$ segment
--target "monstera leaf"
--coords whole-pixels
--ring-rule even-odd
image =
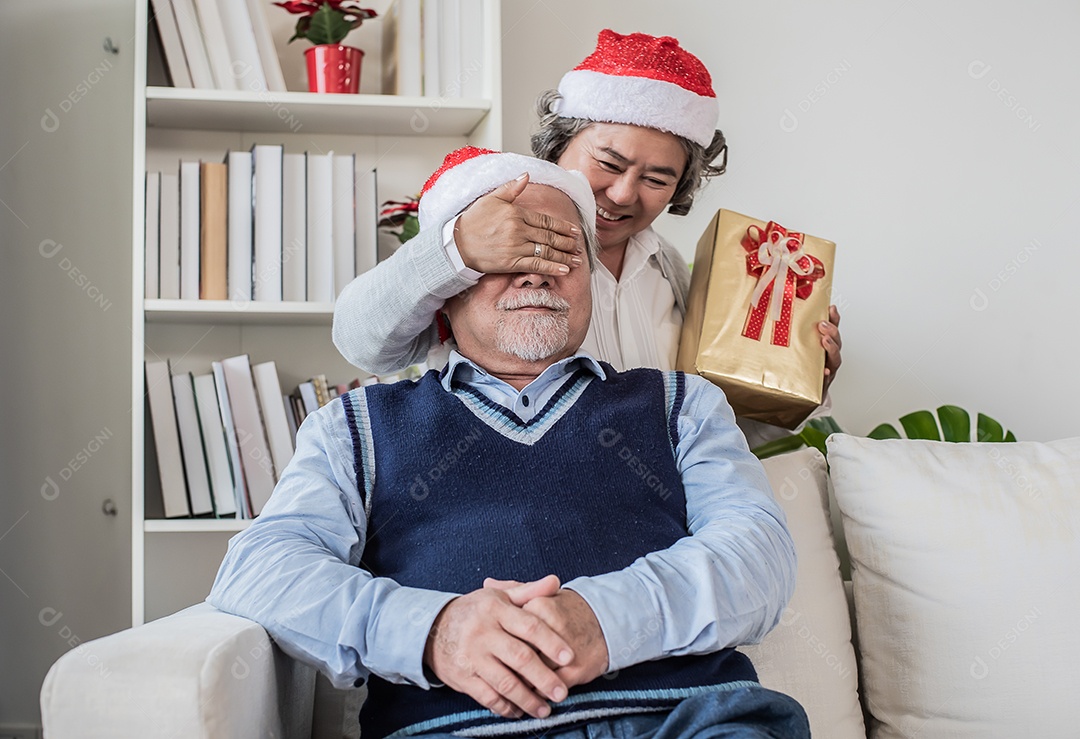
[[[867,435],[871,439],[904,439],[941,440],[949,442],[1012,442],[1017,440],[1011,431],[1006,431],[999,422],[981,413],[977,414],[973,428],[969,412],[957,406],[943,405],[934,412],[925,410],[910,413],[898,419],[901,430],[888,423],[880,424]],[[827,456],[825,441],[830,434],[843,432],[832,416],[810,420],[798,434],[771,441],[752,450],[755,455],[762,459],[781,454],[806,446],[813,446]]]

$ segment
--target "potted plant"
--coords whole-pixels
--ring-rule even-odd
[[[305,51],[309,92],[357,93],[359,88],[361,65],[364,51],[341,43],[351,30],[377,15],[374,10],[363,8],[353,0],[294,0],[274,4],[299,17],[293,34],[288,43],[304,37],[315,45]]]

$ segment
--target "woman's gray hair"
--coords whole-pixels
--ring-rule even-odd
[[[682,176],[678,181],[667,211],[675,215],[685,215],[690,211],[697,190],[711,178],[722,174],[726,171],[727,159],[727,145],[723,133],[717,129],[709,146],[705,147],[676,134],[686,153],[686,165]],[[594,122],[586,119],[560,117],[555,111],[561,96],[557,90],[547,90],[537,98],[537,111],[539,118],[539,129],[531,138],[533,156],[556,163],[575,136]],[[712,163],[722,155],[722,160],[717,166]]]

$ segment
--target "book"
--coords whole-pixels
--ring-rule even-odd
[[[265,12],[271,6],[264,0],[246,0],[247,7],[259,54],[269,91],[274,92],[285,92],[287,88],[285,83],[279,58],[272,33]]]
[[[357,173],[356,180],[355,214],[356,218],[355,231],[355,274],[359,275],[375,266],[378,260],[378,209],[377,174],[375,169],[365,169]]]
[[[333,257],[332,268],[334,282],[332,294],[335,298],[356,275],[356,251],[355,230],[356,226],[355,201],[355,154],[334,154],[332,162],[332,191],[333,195],[332,218]]]
[[[222,360],[221,365],[224,373],[236,436],[247,487],[248,500],[252,516],[257,516],[271,496],[275,483],[274,467],[263,423],[252,374],[249,358],[246,354]]]
[[[283,156],[282,198],[283,206],[282,233],[282,298],[286,301],[306,301],[307,279],[307,249],[306,154],[296,154],[290,153]]]
[[[180,299],[199,300],[200,292],[200,169],[198,161],[181,161],[180,169]]]
[[[443,0],[440,8],[441,32],[439,45],[440,55],[440,74],[441,96],[451,98],[461,97],[462,92],[461,85],[462,70],[461,65],[461,9],[460,0]]]
[[[177,174],[164,172],[160,174],[159,235],[159,297],[163,299],[180,299],[180,209],[179,178]]]
[[[304,417],[309,414],[314,413],[320,407],[314,384],[313,382],[310,381],[298,384],[297,391],[301,399],[304,411]]]
[[[246,0],[217,0],[219,13],[221,17],[231,59],[231,69],[237,90],[264,92],[269,89],[260,55],[254,29]]]
[[[333,154],[313,154],[309,152],[307,156],[307,300],[313,302],[331,302],[334,298],[333,255]]]
[[[277,369],[274,360],[253,365],[251,369],[259,401],[275,471],[275,479],[279,480],[294,451],[293,436],[290,432]]]
[[[289,429],[290,437],[293,441],[293,446],[295,450],[295,440],[298,430],[296,415],[295,399],[288,395],[282,394],[282,401],[284,406]]]
[[[192,81],[179,32],[171,0],[151,0],[152,11],[160,39],[172,85],[177,88],[192,88]]]
[[[256,301],[282,301],[282,180],[283,146],[258,144],[252,147],[253,173],[254,219],[253,227],[254,251],[253,295]]]
[[[321,408],[331,401],[329,390],[327,380],[325,376],[320,374],[311,378],[311,382],[314,388],[317,404]]]
[[[227,296],[227,231],[228,181],[227,164],[214,162],[201,162],[200,170],[200,298],[206,300],[225,300]]]
[[[396,89],[398,95],[409,96],[421,96],[423,92],[423,65],[421,57],[422,30],[421,9],[421,0],[397,0],[396,37],[397,65],[396,76]]]
[[[170,369],[166,361],[148,361],[145,366],[146,382],[146,392],[149,401],[150,417],[165,514],[166,518],[187,517],[192,513],[187,498],[185,476],[174,404]]]
[[[224,369],[221,362],[212,362],[211,365],[226,444],[233,481],[233,493],[237,515],[242,518],[251,518],[250,505],[248,501],[246,480],[243,468],[240,449],[233,420],[227,385],[225,379]]]
[[[439,47],[440,27],[439,0],[422,0],[422,44],[423,84],[423,96],[438,97],[440,93],[440,64]]]
[[[252,153],[247,151],[229,151],[226,156],[228,176],[227,253],[227,287],[229,299],[237,301],[248,301],[252,299],[252,257],[253,234],[252,183]]]
[[[213,507],[206,459],[202,444],[201,431],[195,401],[192,376],[189,372],[171,376],[178,429],[191,513],[196,516],[213,512]]]
[[[144,297],[148,299],[155,299],[159,297],[159,281],[160,277],[159,260],[159,220],[161,175],[157,172],[147,172],[145,187],[145,219],[144,242],[145,247],[144,280]]]
[[[199,89],[214,89],[216,85],[203,39],[198,17],[193,0],[171,0],[178,31],[183,45],[185,56],[193,87]]]
[[[209,474],[210,485],[215,511],[218,517],[234,515],[237,509],[232,473],[213,373],[193,376],[195,398]]]
[[[397,76],[397,19],[398,7],[397,3],[392,3],[381,16],[382,35],[381,40],[381,62],[380,66],[381,76],[381,93],[393,95],[398,93]]]
[[[483,72],[485,67],[485,43],[484,28],[485,18],[483,4],[484,0],[457,0],[460,4],[460,51],[461,55],[460,76],[460,96],[467,98],[484,98]]]
[[[218,0],[193,0],[199,19],[199,23],[215,83],[216,89],[227,90],[237,90],[232,68],[232,59],[226,38],[223,21],[218,5]]]

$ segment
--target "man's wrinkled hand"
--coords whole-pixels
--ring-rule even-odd
[[[540,719],[550,714],[548,700],[557,702],[566,698],[568,686],[555,672],[560,666],[573,664],[574,653],[570,645],[539,616],[514,605],[507,594],[494,588],[485,588],[456,598],[446,605],[434,621],[424,652],[424,662],[442,683],[473,698],[482,705],[503,717],[519,717],[524,713]]]
[[[524,610],[540,617],[573,647],[575,658],[571,663],[561,666],[549,663],[556,670],[556,674],[570,687],[586,683],[604,674],[607,670],[609,659],[608,651],[602,630],[592,609],[580,595],[571,590],[559,589],[559,581],[553,574],[541,579],[530,582],[506,581],[489,578],[484,581],[485,588],[493,588],[505,592],[513,603],[522,606]]]

